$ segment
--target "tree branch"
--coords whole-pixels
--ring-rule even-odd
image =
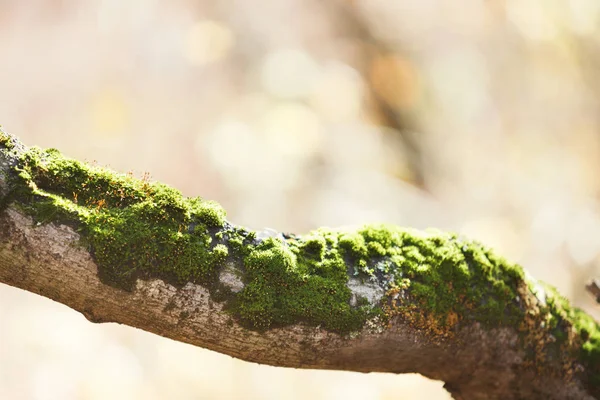
[[[0,282],[51,298],[83,313],[91,322],[117,322],[250,361],[286,367],[398,373],[415,372],[443,381],[456,399],[591,399],[600,397],[600,327],[590,316],[570,306],[554,289],[526,276],[521,268],[497,256],[493,251],[460,236],[437,231],[422,232],[379,224],[355,229],[320,229],[303,236],[266,231],[254,232],[227,222],[219,205],[196,198],[185,198],[172,188],[67,159],[55,150],[26,149],[15,137],[0,131]]]
[[[596,279],[592,279],[586,286],[586,290],[595,297],[597,303],[600,303],[600,281]]]

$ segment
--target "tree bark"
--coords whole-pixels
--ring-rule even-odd
[[[369,319],[353,332],[343,332],[309,320],[290,321],[258,329],[245,323],[230,309],[228,301],[215,296],[214,289],[198,280],[180,283],[147,275],[135,277],[129,288],[118,287],[103,280],[93,244],[82,239],[83,231],[67,219],[41,220],[31,210],[31,203],[36,202],[36,196],[25,197],[19,194],[17,175],[24,170],[19,161],[28,150],[12,136],[0,131],[0,282],[44,296],[73,308],[95,323],[116,322],[249,361],[283,367],[344,370],[364,372],[419,373],[445,382],[447,390],[457,399],[589,399],[600,398],[595,358],[580,358],[583,344],[597,345],[598,324],[587,317],[587,335],[576,329],[577,322],[571,320],[572,313],[566,312],[560,322],[566,326],[568,339],[559,348],[551,347],[557,340],[556,331],[548,331],[540,321],[549,319],[524,317],[515,323],[488,323],[458,315],[448,328],[433,329],[412,315],[430,315],[430,310],[412,296],[394,297],[390,287],[378,282],[382,296],[372,303],[389,311],[395,300],[404,301],[400,312],[388,312],[385,325]],[[247,282],[248,258],[228,259],[218,278],[231,287],[230,296],[242,293]],[[520,287],[523,314],[541,313],[545,304],[530,286]],[[373,282],[355,281],[349,268],[348,285],[353,285],[352,293],[374,293]],[[284,243],[292,236],[269,232],[266,236],[274,236]]]

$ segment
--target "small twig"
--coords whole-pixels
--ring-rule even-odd
[[[596,279],[592,279],[589,284],[586,285],[586,290],[590,293],[596,298],[596,302],[600,304],[600,280]]]

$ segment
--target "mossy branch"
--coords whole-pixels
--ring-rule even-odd
[[[184,198],[178,191],[161,184],[92,166],[62,156],[58,151],[24,147],[15,137],[0,131],[0,282],[49,297],[79,311],[93,322],[118,322],[251,361],[286,367],[334,369],[368,372],[417,372],[444,382],[455,398],[474,399],[536,398],[543,399],[600,399],[600,327],[590,316],[574,308],[552,288],[527,276],[522,268],[496,255],[492,250],[459,235],[432,230],[424,232],[384,225],[374,225],[353,229],[319,229],[303,236],[266,231],[255,232],[229,223],[220,205],[197,198]]]

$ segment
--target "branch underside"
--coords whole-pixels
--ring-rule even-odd
[[[458,236],[435,231],[424,233],[386,226],[373,226],[352,230],[321,229],[304,236],[285,235],[270,231],[254,232],[227,223],[219,206],[199,199],[183,199],[176,191],[161,185],[126,177],[65,159],[56,151],[27,150],[13,137],[0,131],[0,281],[56,300],[84,314],[91,322],[118,322],[249,361],[287,367],[399,373],[416,372],[443,381],[455,398],[476,399],[508,398],[583,399],[600,398],[598,390],[600,332],[597,324],[588,316],[573,308],[549,287],[525,277],[521,268],[504,260],[482,246]]]

